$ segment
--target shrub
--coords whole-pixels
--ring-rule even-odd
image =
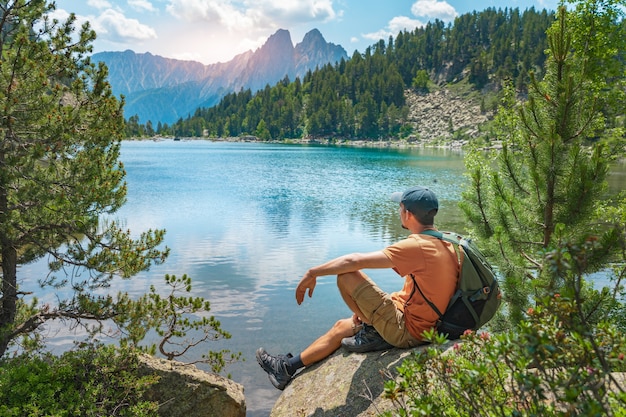
[[[45,354],[40,356],[24,355],[0,361],[0,415],[7,417],[18,416],[116,416],[141,417],[156,416],[158,404],[141,400],[142,393],[158,379],[151,376],[141,377],[137,375],[138,355],[131,350],[119,350],[112,346],[83,346],[80,350],[67,352],[60,356]]]
[[[525,319],[513,330],[496,334],[467,332],[450,350],[445,337],[434,332],[425,334],[433,346],[413,355],[398,368],[400,381],[386,381],[385,395],[394,402],[398,416],[417,416],[426,415],[451,416],[626,416],[626,393],[614,373],[626,370],[626,336],[619,328],[620,322],[607,314],[605,321],[590,321],[596,314],[583,309],[592,298],[607,295],[605,290],[598,292],[590,291],[579,274],[573,273],[567,281],[566,292],[535,301],[535,306],[527,310]],[[592,240],[581,246],[566,246],[565,250],[548,253],[546,257],[556,270],[578,271],[576,265],[591,256]]]

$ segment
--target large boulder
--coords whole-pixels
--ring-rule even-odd
[[[403,360],[413,352],[426,347],[422,346],[411,350],[399,349],[361,354],[351,353],[342,348],[327,359],[300,372],[285,389],[273,407],[270,417],[314,416],[353,417],[376,416],[383,412],[393,408],[391,401],[384,398],[384,383],[391,378],[396,378],[398,374],[396,368],[402,364]]]
[[[145,400],[155,401],[160,404],[159,415],[166,417],[245,417],[246,411],[243,386],[219,375],[202,371],[191,365],[160,359],[144,354],[141,358],[142,365],[139,370],[145,375],[156,375],[160,376],[159,382],[149,388],[144,395]]]

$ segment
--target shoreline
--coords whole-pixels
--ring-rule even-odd
[[[304,145],[344,147],[390,149],[443,149],[458,152],[465,152],[471,141],[466,139],[460,140],[442,140],[394,139],[374,140],[376,139],[356,139],[334,138],[318,139],[308,138],[277,140],[261,140],[254,136],[230,137],[222,138],[200,137],[153,136],[155,137],[131,138],[124,138],[123,141],[152,141],[156,142],[169,140],[176,141],[190,141],[201,140],[215,142],[248,143],[290,145]],[[493,141],[492,146],[483,146],[478,148],[479,151],[498,151],[502,150],[502,141]],[[621,163],[626,162],[626,156],[615,159]]]
[[[393,140],[389,139],[380,140],[370,139],[350,139],[334,138],[318,139],[308,138],[277,140],[261,140],[254,136],[230,137],[222,138],[200,137],[190,137],[157,136],[148,138],[127,138],[122,140],[137,141],[144,141],[151,140],[156,142],[168,140],[179,141],[187,141],[202,140],[214,142],[249,143],[293,145],[311,145],[366,148],[392,148],[401,149],[424,148],[434,148],[456,150],[462,151],[470,142],[467,140],[440,140],[434,141],[430,140],[396,139]],[[490,148],[483,149],[495,149],[499,148],[499,144]]]

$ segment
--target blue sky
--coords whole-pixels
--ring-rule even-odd
[[[327,41],[344,46],[349,56],[356,50],[361,52],[381,38],[386,39],[404,29],[411,30],[437,18],[446,22],[453,21],[455,16],[475,10],[479,11],[491,7],[499,8],[510,7],[522,10],[530,8],[555,10],[558,0],[510,0],[506,2],[485,0],[285,0],[57,0],[56,16],[62,19],[72,12],[78,16],[80,22],[88,20],[99,36],[94,45],[94,52],[132,50],[139,53],[145,52],[176,59],[194,60],[207,64],[228,61],[238,54],[259,48],[277,29],[288,29],[294,44],[300,43],[307,32],[317,27]]]

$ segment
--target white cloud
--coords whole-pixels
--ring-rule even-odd
[[[279,0],[255,0],[253,8],[259,10],[266,16],[276,17],[282,21],[291,21],[300,22],[319,21],[323,22],[335,19],[337,14],[333,7],[332,1],[328,0],[311,0],[286,2]]]
[[[254,25],[255,17],[253,12],[249,11],[242,12],[235,7],[230,0],[215,0],[211,1],[195,0],[171,0],[169,5],[165,8],[170,14],[179,19],[190,22],[204,21],[213,24],[218,24],[230,29],[237,28],[250,28]]]
[[[431,0],[419,0],[412,5],[411,10],[414,16],[423,17],[436,18],[445,21],[452,21],[458,14],[454,8],[445,1]]]
[[[112,9],[107,9],[99,16],[92,20],[90,20],[96,33],[104,36],[109,40],[116,42],[139,41],[157,38],[156,32],[150,27],[141,23],[137,20],[128,18],[121,13]]]
[[[80,27],[84,23],[88,22],[97,35],[97,41],[106,42],[111,42],[119,44],[135,44],[140,41],[144,41],[152,39],[157,39],[156,31],[151,27],[142,23],[136,19],[126,17],[118,8],[109,8],[99,11],[97,15],[89,14],[76,14],[76,27]],[[63,9],[57,9],[50,14],[54,18],[64,21],[69,17],[69,13]],[[99,0],[89,0],[89,5],[95,7],[103,6],[106,2]],[[143,0],[130,0],[129,4],[134,1],[145,1]]]
[[[458,14],[454,8],[445,1],[433,0],[418,0],[412,5],[411,10],[414,16],[418,17],[433,18],[439,19],[445,21],[452,21]],[[405,30],[412,31],[417,28],[425,25],[424,21],[414,19],[406,16],[396,16],[389,21],[386,28],[373,32],[361,35],[366,39],[377,41],[383,39],[385,40],[390,37],[394,37],[400,32]]]
[[[58,21],[63,22],[69,18],[70,14],[70,13],[63,9],[56,9],[52,11],[52,12],[48,14],[50,18],[60,20]],[[80,20],[79,16],[77,16],[77,19]]]
[[[108,1],[104,0],[88,0],[86,5],[99,9],[103,9],[110,8],[112,7],[110,3]]]
[[[390,31],[396,34],[404,30],[411,31],[417,28],[425,25],[425,23],[419,20],[412,19],[408,17],[402,16],[397,16],[390,21],[388,25]]]
[[[386,40],[390,37],[394,37],[400,32],[405,31],[403,30],[412,31],[418,27],[424,26],[423,22],[404,16],[398,16],[390,20],[388,24],[386,29],[382,29],[378,31],[370,33],[364,34],[362,36],[367,39],[375,41],[382,40],[380,39]]]
[[[254,50],[258,48],[264,44],[267,40],[267,36],[260,36],[254,39],[248,38],[244,38],[239,41],[237,49],[240,51],[245,51]]]
[[[295,23],[310,22],[325,22],[336,19],[341,16],[341,12],[334,11],[332,0],[309,0],[284,2],[284,0],[213,0],[209,1],[203,0],[169,0],[166,10],[177,18],[191,22],[202,21],[218,24],[231,30],[245,30],[254,28],[259,30],[293,26]]]
[[[363,34],[363,38],[368,39],[375,41],[382,40],[380,39],[385,39],[385,40],[390,36],[394,34],[388,30],[382,29],[381,30],[374,32]]]
[[[128,5],[135,10],[140,11],[156,12],[156,9],[150,1],[146,0],[128,0]]]

